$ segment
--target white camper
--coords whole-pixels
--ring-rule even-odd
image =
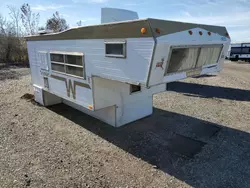
[[[45,106],[61,103],[65,103],[105,122],[113,126],[118,127],[152,114],[152,98],[153,94],[166,91],[166,83],[204,74],[218,72],[221,70],[230,42],[230,38],[225,27],[196,24],[178,22],[154,19],[140,19],[125,21],[126,16],[119,16],[119,22],[108,23],[113,19],[109,14],[107,17],[102,19],[104,23],[97,25],[76,28],[53,34],[48,34],[26,37],[31,70],[32,82],[35,93],[35,100],[39,103]],[[136,18],[135,14],[126,12],[129,19]]]

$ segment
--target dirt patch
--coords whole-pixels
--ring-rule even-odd
[[[47,108],[38,106],[31,103],[34,99],[32,94],[33,89],[30,85],[31,80],[28,69],[16,69],[0,70],[1,77],[8,70],[12,76],[0,80],[0,183],[1,187],[127,187],[250,187],[250,130],[249,121],[250,101],[249,97],[250,83],[250,66],[246,64],[229,63],[225,64],[223,71],[215,76],[208,76],[197,78],[191,78],[180,82],[176,82],[168,85],[169,91],[155,95],[153,114],[148,117],[117,129],[63,104],[58,105]],[[17,79],[11,78],[17,75]]]
[[[28,101],[34,100],[34,95],[28,93],[24,94],[22,97],[21,95],[21,99],[24,99]]]

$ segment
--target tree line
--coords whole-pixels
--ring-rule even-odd
[[[24,37],[30,35],[34,35],[38,34],[42,30],[47,30],[51,32],[60,32],[65,30],[69,28],[69,27],[65,19],[60,16],[59,12],[55,12],[46,22],[45,26],[39,26],[40,14],[32,12],[32,10],[29,4],[24,4],[19,8],[12,6],[7,6],[9,11],[9,15],[8,20],[0,14],[0,63],[28,63],[28,58],[26,44]]]

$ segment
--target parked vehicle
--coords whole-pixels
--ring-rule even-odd
[[[250,62],[250,43],[233,43],[235,44],[231,44],[230,55],[230,60],[235,61],[241,60],[244,61]]]

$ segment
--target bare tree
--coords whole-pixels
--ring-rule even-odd
[[[46,27],[46,29],[51,30],[53,30],[55,32],[60,32],[65,30],[69,28],[69,27],[65,19],[60,17],[59,12],[55,12],[51,18],[47,20]]]
[[[7,33],[4,32],[6,32],[5,27],[6,27],[6,23],[7,23],[5,18],[1,15],[0,16],[0,35],[3,36]]]
[[[8,8],[10,12],[9,14],[11,19],[12,19],[12,21],[15,27],[16,32],[16,36],[19,37],[20,28],[19,25],[21,18],[20,10],[13,6],[8,6]]]
[[[6,61],[10,60],[11,54],[12,49],[16,46],[15,41],[15,37],[14,39],[16,32],[15,34],[15,29],[14,25],[10,22],[6,21],[7,20],[0,15],[0,38],[1,36],[0,43],[0,47],[1,49],[0,54],[2,61]]]
[[[6,19],[0,15],[0,62],[27,62],[27,51],[25,42],[23,38],[21,37],[17,37],[16,28],[15,23]]]
[[[30,35],[34,35],[38,30],[39,19],[40,17],[39,13],[35,14],[36,13],[32,13],[31,9],[29,4],[23,4],[21,7],[21,16],[22,22],[27,34]]]
[[[45,29],[45,27],[44,26],[40,26],[38,29],[38,31],[46,30]]]
[[[82,26],[82,21],[80,20],[76,23],[77,25],[78,26]]]

